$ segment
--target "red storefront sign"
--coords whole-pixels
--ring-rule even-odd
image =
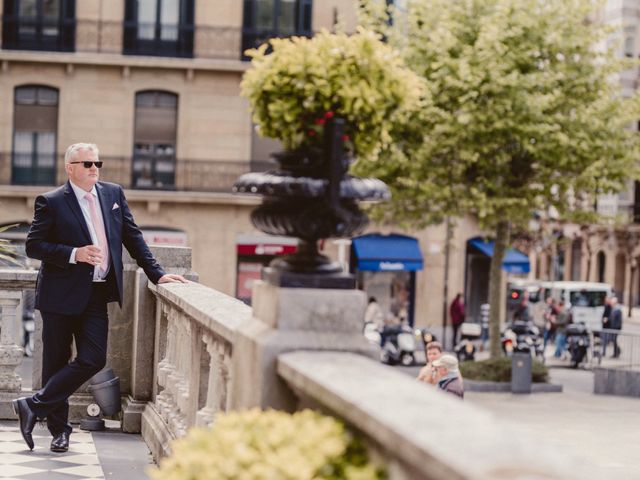
[[[296,245],[260,243],[259,243],[257,244],[237,244],[237,251],[238,255],[255,256],[253,255],[262,256],[275,256],[295,253],[297,249]]]

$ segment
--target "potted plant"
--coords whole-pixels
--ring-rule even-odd
[[[322,150],[324,128],[328,121],[336,117],[344,119],[344,144],[346,149],[359,158],[375,159],[380,151],[394,141],[392,133],[396,125],[406,121],[411,111],[419,108],[423,93],[422,80],[404,65],[398,53],[382,41],[377,33],[360,28],[352,35],[323,31],[311,38],[299,37],[273,40],[246,53],[252,60],[252,68],[245,73],[241,86],[242,93],[248,100],[260,135],[280,140],[287,151],[305,151]]]
[[[260,135],[280,140],[286,151],[273,155],[280,167],[278,172],[244,174],[234,185],[234,192],[260,194],[265,197],[263,204],[252,213],[252,224],[266,233],[299,237],[301,241],[297,255],[274,260],[262,276],[275,285],[295,287],[353,288],[354,280],[340,274],[342,268],[317,252],[317,240],[334,236],[352,236],[364,228],[369,220],[357,207],[357,201],[386,199],[389,195],[386,185],[376,179],[361,179],[345,175],[354,156],[363,161],[377,161],[380,153],[394,142],[393,132],[422,104],[423,82],[403,64],[398,54],[371,31],[360,29],[353,35],[323,31],[312,38],[274,39],[247,54],[252,58],[252,68],[245,73],[241,86],[242,94],[247,97]],[[325,275],[322,286],[314,278],[307,282],[306,275]]]

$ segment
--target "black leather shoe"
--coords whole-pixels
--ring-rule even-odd
[[[51,443],[50,450],[53,452],[67,452],[69,447],[69,433],[65,432],[61,432],[54,437]]]
[[[21,433],[28,447],[33,451],[34,445],[32,434],[33,430],[37,420],[37,416],[30,408],[25,397],[11,401],[15,415],[18,415]]]

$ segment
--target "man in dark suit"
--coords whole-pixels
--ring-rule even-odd
[[[36,284],[36,308],[40,310],[43,321],[42,389],[32,396],[13,400],[13,408],[19,418],[21,433],[30,449],[34,447],[32,433],[36,420],[46,418],[48,428],[53,436],[51,451],[63,452],[68,450],[71,427],[68,422],[68,399],[77,389],[105,366],[108,328],[107,303],[117,300],[122,306],[123,292],[122,245],[126,248],[153,283],[186,282],[183,276],[165,273],[148,248],[132,216],[121,186],[99,181],[99,170],[102,166],[95,144],[74,144],[69,147],[65,155],[65,168],[69,180],[60,188],[36,197],[34,218],[26,240],[26,255],[42,261]],[[76,342],[77,356],[70,363],[72,338]]]

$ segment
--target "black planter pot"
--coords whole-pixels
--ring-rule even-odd
[[[345,151],[342,142],[343,121],[337,118],[327,124],[325,135],[325,148],[277,153],[272,156],[280,164],[276,172],[250,173],[241,176],[234,184],[233,192],[243,194],[263,195],[263,203],[252,212],[251,219],[255,227],[268,234],[297,237],[301,240],[298,250],[295,254],[275,259],[263,273],[264,279],[278,286],[316,288],[356,288],[353,276],[342,272],[341,266],[318,252],[317,240],[334,237],[349,237],[361,232],[368,223],[368,218],[359,208],[357,202],[363,200],[383,200],[389,198],[388,187],[378,179],[362,179],[346,175],[351,158]]]

